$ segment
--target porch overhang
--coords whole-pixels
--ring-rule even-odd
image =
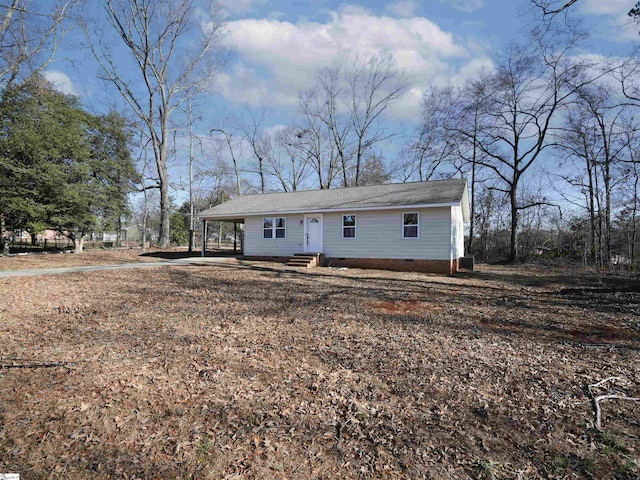
[[[196,215],[199,220],[204,221],[216,221],[232,223],[238,223],[245,224],[245,217],[239,217],[236,215],[229,215],[225,216],[215,215],[206,215],[202,216],[200,215]]]

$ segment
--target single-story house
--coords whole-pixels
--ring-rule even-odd
[[[205,231],[208,221],[221,221],[244,225],[243,253],[245,257],[286,262],[296,254],[316,255],[318,263],[326,265],[440,273],[452,273],[458,270],[458,259],[464,255],[464,223],[469,221],[469,204],[466,179],[444,180],[295,192],[243,195],[199,213]]]

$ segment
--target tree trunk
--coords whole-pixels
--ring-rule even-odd
[[[344,157],[341,157],[341,162],[343,178],[343,187],[348,187],[347,168]]]
[[[169,187],[167,163],[167,148],[166,141],[163,139],[160,144],[159,149],[159,155],[157,159],[157,167],[159,175],[160,199],[160,229],[158,241],[158,246],[161,248],[168,248],[170,237],[170,206]]]
[[[74,254],[78,254],[83,252],[84,240],[84,235],[79,236],[81,237],[74,237],[73,241],[74,243]]]
[[[472,255],[473,240],[474,236],[475,212],[475,180],[476,172],[477,150],[478,119],[478,110],[476,107],[474,118],[474,130],[473,141],[472,162],[471,181],[470,204],[470,219],[469,238],[467,248],[467,253]]]
[[[142,253],[144,254],[146,251],[147,234],[148,206],[147,190],[143,188],[144,202],[142,224]]]
[[[189,125],[189,210],[190,208],[189,217],[189,233],[188,250],[190,253],[194,251],[195,228],[195,204],[194,181],[193,177],[194,149],[193,119],[192,100],[189,95],[188,102],[188,110],[187,110]]]
[[[475,158],[474,161],[472,164],[471,187],[470,198],[470,217],[469,238],[467,248],[467,253],[472,255],[472,250],[474,238],[475,231],[474,227],[475,223],[475,179],[476,169]],[[475,151],[473,156],[475,157]]]
[[[356,158],[355,172],[355,176],[353,186],[358,186],[359,185],[361,165],[362,159],[362,140],[361,136],[358,140],[358,144]]]
[[[122,244],[122,217],[119,215],[116,221],[116,246],[121,248]]]
[[[262,156],[258,156],[259,166],[259,172],[261,188],[261,194],[265,194],[265,178],[263,164],[263,160]]]
[[[604,237],[605,243],[604,247],[605,264],[607,267],[611,265],[612,248],[611,227],[611,211],[612,207],[611,194],[611,179],[609,162],[607,162],[604,181],[605,185],[605,214],[604,223],[605,233]]]
[[[515,263],[518,259],[518,239],[517,235],[518,223],[518,217],[517,192],[515,181],[514,184],[510,190],[509,194],[510,200],[511,219],[510,240],[510,251],[507,260],[508,263]]]
[[[632,224],[631,229],[631,236],[629,258],[630,263],[629,267],[630,272],[635,270],[636,250],[637,228],[637,224],[636,219],[638,208],[638,191],[639,177],[636,175],[634,183],[634,193],[633,204],[631,216],[631,220]]]
[[[592,169],[589,161],[587,158],[587,169],[589,177],[589,204],[590,226],[590,247],[589,258],[592,265],[596,266],[596,223],[595,200],[595,196],[593,180]]]
[[[5,237],[5,227],[6,227],[4,215],[0,214],[0,255],[5,255],[9,253],[9,245],[8,238]]]

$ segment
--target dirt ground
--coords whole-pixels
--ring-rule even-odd
[[[640,282],[635,278],[529,267],[479,267],[478,271],[452,277],[352,269],[293,269],[273,263],[242,262],[237,263],[0,279],[0,472],[20,472],[23,478],[71,478],[326,479],[347,478],[512,479],[640,479],[640,403],[623,399],[601,400],[601,432],[594,428],[594,405],[586,385],[616,376],[593,392],[640,398]]]

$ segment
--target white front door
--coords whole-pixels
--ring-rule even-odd
[[[322,214],[318,214],[314,215],[305,215],[304,242],[304,253],[322,253],[322,234],[323,230],[322,221]]]

